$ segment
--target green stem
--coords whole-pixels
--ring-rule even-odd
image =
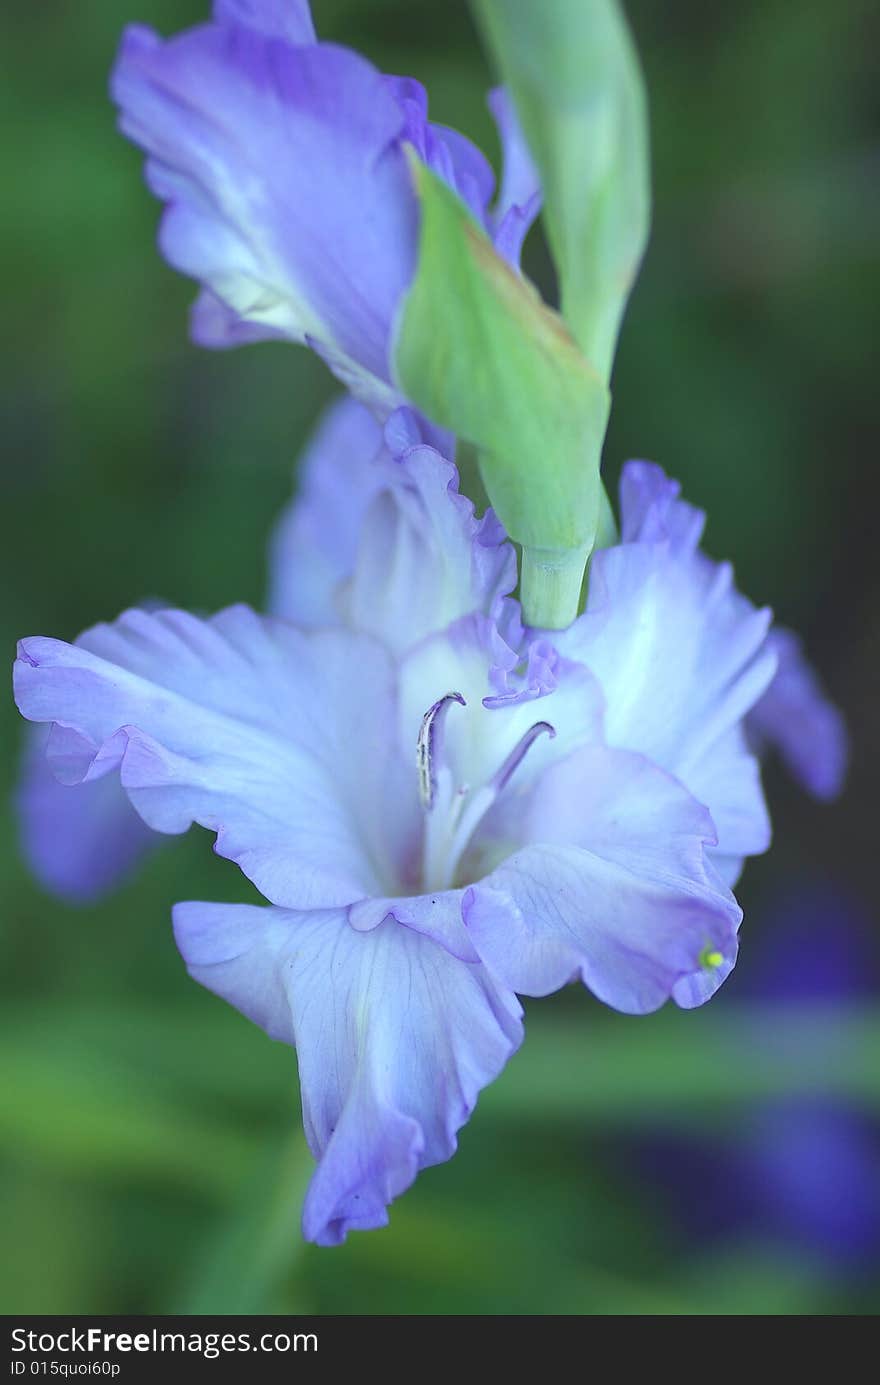
[[[577,616],[585,567],[589,553],[589,547],[561,550],[522,547],[520,586],[524,618],[529,626],[546,629],[561,629],[567,627]]]

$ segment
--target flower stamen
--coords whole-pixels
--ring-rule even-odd
[[[435,702],[424,715],[419,732],[417,750],[420,796],[426,815],[423,862],[424,888],[431,890],[440,890],[452,887],[460,861],[474,833],[487,812],[506,786],[537,738],[545,733],[552,739],[557,733],[549,722],[537,722],[527,730],[488,781],[474,788],[466,783],[455,783],[452,768],[444,755],[443,734],[446,714],[452,702],[467,705],[460,693],[452,692]]]
[[[417,762],[420,798],[423,808],[428,811],[433,808],[437,794],[437,765],[443,754],[443,729],[448,708],[454,702],[466,707],[466,701],[460,693],[452,691],[440,698],[427,710],[422,719],[417,741]]]
[[[547,734],[550,739],[556,738],[556,729],[548,722],[542,721],[534,724],[524,735],[505,760],[494,776],[491,782],[495,789],[496,794],[501,792],[512,776],[536,739],[542,734]]]

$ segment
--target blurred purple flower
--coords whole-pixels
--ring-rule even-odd
[[[856,1270],[880,1263],[880,1130],[876,1122],[844,1101],[819,1094],[755,1103],[723,1138],[684,1138],[660,1132],[640,1140],[634,1156],[641,1177],[667,1195],[683,1228],[693,1239],[758,1236],[814,1256],[838,1270]],[[742,1006],[755,999],[777,1006],[813,1003],[821,1008],[823,1034],[833,1033],[835,1009],[842,1015],[858,1001],[875,1000],[880,979],[875,933],[859,905],[836,889],[809,884],[790,890],[770,909],[755,944],[750,969],[736,992]]]
[[[26,738],[17,801],[22,851],[33,874],[49,892],[72,903],[92,903],[118,884],[158,839],[129,803],[116,775],[105,776],[74,788],[59,783],[46,759],[46,728],[36,727]]]
[[[171,264],[203,285],[192,314],[192,336],[204,346],[225,347],[268,338],[283,338],[313,346],[347,386],[384,418],[400,401],[391,377],[390,350],[396,311],[415,270],[419,208],[405,158],[407,145],[460,195],[506,256],[517,263],[523,238],[538,210],[541,193],[511,108],[500,95],[493,98],[505,154],[503,193],[493,209],[494,175],[482,153],[464,136],[428,121],[426,92],[414,79],[384,76],[356,52],[316,40],[306,0],[216,0],[212,21],[165,41],[143,25],[127,28],[111,83],[123,131],[147,152],[147,183],[167,205],[160,232],[160,247]]]

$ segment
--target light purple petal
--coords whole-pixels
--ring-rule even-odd
[[[524,238],[541,209],[542,195],[540,179],[523,135],[513,104],[504,88],[500,86],[489,93],[488,103],[500,136],[502,148],[502,178],[499,196],[492,215],[493,237],[496,249],[510,262],[518,267]]]
[[[125,613],[115,624],[94,627],[73,646],[42,637],[21,641],[15,691],[21,712],[30,720],[55,723],[48,751],[57,776],[69,782],[94,779],[117,765],[130,800],[149,826],[160,832],[180,833],[196,821],[217,833],[216,852],[234,860],[270,901],[293,907],[330,906],[385,892],[404,870],[400,858],[410,854],[418,823],[415,788],[386,731],[394,717],[393,672],[382,649],[370,639],[332,630],[305,635],[285,623],[259,618],[245,607],[234,607],[205,622],[179,611]]]
[[[848,761],[848,741],[845,723],[841,713],[827,697],[816,674],[804,656],[800,639],[793,632],[777,626],[770,633],[768,643],[778,659],[776,674],[763,696],[750,713],[747,723],[749,733],[760,750],[767,748],[778,750],[791,774],[812,795],[821,800],[834,799],[842,789]]]
[[[548,768],[524,806],[526,838],[538,844],[517,852],[465,896],[464,918],[477,952],[499,979],[521,994],[546,995],[578,977],[604,1002],[627,1013],[645,1013],[663,1005],[683,979],[735,956],[736,930],[741,915],[735,901],[706,864],[703,850],[715,840],[711,817],[680,784],[640,756],[593,745]]]
[[[463,200],[479,223],[490,229],[488,210],[495,188],[494,172],[482,151],[457,130],[428,121],[428,94],[421,83],[410,77],[387,76],[385,80],[403,115],[405,123],[403,137],[415,150],[421,160]]]
[[[364,369],[359,363],[340,349],[328,344],[309,333],[305,338],[305,345],[317,355],[349,393],[373,412],[377,419],[386,420],[392,412],[404,404],[403,395],[385,379]]]
[[[729,728],[689,770],[687,787],[699,801],[710,806],[721,847],[711,853],[715,868],[731,886],[736,883],[746,857],[762,853],[769,848],[772,835],[771,824],[761,782],[760,765],[748,743],[742,722]]]
[[[393,457],[389,451],[378,463],[383,488],[371,501],[362,530],[352,582],[345,601],[348,618],[353,627],[375,634],[397,655],[462,617],[478,612],[488,614],[516,585],[516,555],[491,511],[478,522],[471,502],[459,492],[457,469],[431,447],[416,445]]]
[[[493,237],[495,249],[510,264],[519,270],[523,244],[527,234],[541,210],[541,195],[538,193],[522,206],[512,207],[498,224]]]
[[[522,207],[541,191],[540,177],[529,150],[513,104],[505,88],[497,87],[488,94],[487,102],[498,131],[502,147],[502,179],[494,215],[498,222],[514,207]]]
[[[389,918],[404,926],[433,940],[453,956],[466,963],[478,963],[480,959],[464,926],[462,914],[463,888],[458,888],[404,897],[392,897],[359,901],[348,908],[348,920],[351,926],[359,931],[367,932],[375,928]]]
[[[381,471],[372,464],[383,443],[382,430],[366,407],[347,397],[333,403],[323,415],[301,459],[298,471],[298,494],[284,512],[271,539],[269,610],[306,628],[339,624],[338,588],[350,576],[366,509],[384,482]]]
[[[149,829],[131,806],[115,774],[77,786],[61,785],[51,771],[45,755],[47,735],[44,728],[37,728],[29,735],[17,795],[22,849],[30,869],[43,887],[63,900],[90,904],[112,889],[161,838]]]
[[[840,791],[845,776],[848,748],[844,719],[825,694],[818,679],[803,656],[801,640],[792,632],[778,627],[769,631],[761,655],[766,661],[775,656],[778,666],[771,683],[748,711],[748,734],[758,750],[777,747],[791,772],[801,785],[820,799],[834,798]],[[647,462],[629,462],[621,479],[622,540],[626,544],[664,543],[685,572],[693,574],[695,588],[723,570],[697,551],[706,516],[680,499],[678,484],[666,477],[661,468]],[[731,592],[726,614],[730,620],[746,609],[743,599]],[[714,817],[719,821],[718,805],[712,803]],[[719,765],[719,779],[726,778]]]
[[[641,751],[686,781],[689,767],[755,704],[773,675],[776,660],[765,644],[771,613],[757,610],[735,590],[729,565],[711,563],[698,554],[694,561],[681,561],[665,544],[622,544],[595,555],[587,612],[556,641],[564,654],[581,658],[601,680],[608,705],[607,734],[610,743]]]
[[[456,1133],[469,1118],[480,1090],[497,1076],[522,1039],[521,1009],[514,995],[494,983],[481,965],[463,963],[427,938],[389,919],[366,933],[350,928],[342,911],[295,913],[274,909],[192,903],[175,908],[175,933],[192,976],[237,1006],[275,1037],[296,1043],[306,1136],[319,1163],[306,1198],[303,1219],[304,1236],[323,1245],[340,1244],[349,1231],[387,1225],[387,1205],[410,1185],[420,1169],[449,1159],[456,1149]]]
[[[309,628],[346,622],[358,630],[373,633],[397,654],[470,611],[489,611],[516,583],[516,558],[491,510],[478,522],[472,503],[459,493],[456,467],[423,442],[422,420],[406,408],[393,413],[383,433],[367,409],[348,399],[330,406],[301,460],[300,492],[281,519],[271,546],[270,610]]]
[[[432,123],[428,128],[427,155],[425,161],[452,188],[471,210],[478,221],[488,224],[488,206],[495,190],[495,176],[490,164],[482,151],[465,136],[453,128]]]
[[[706,967],[680,978],[675,984],[672,991],[672,999],[681,1009],[693,1009],[701,1006],[711,999],[731,973],[736,963],[738,950],[738,939],[734,936],[729,941],[726,953],[720,962],[710,967]]]
[[[203,289],[192,305],[190,311],[190,336],[195,344],[210,350],[225,350],[264,341],[287,339],[285,332],[278,328],[246,320],[222,302],[208,289]]]
[[[624,468],[620,483],[621,539],[623,543],[668,541],[673,551],[682,556],[693,554],[699,545],[705,525],[705,514],[680,498],[680,484],[667,476],[660,466],[644,461],[629,461]]]
[[[731,566],[712,562],[697,549],[703,516],[678,500],[678,487],[657,468],[644,463],[627,464],[621,486],[623,543],[594,555],[587,609],[571,628],[553,639],[566,656],[582,661],[599,678],[607,703],[606,733],[609,744],[641,752],[682,781],[710,810],[719,835],[719,856],[734,857],[767,847],[769,826],[756,765],[738,727],[765,690],[775,670],[775,654],[766,642],[771,613],[757,610],[734,589]]]
[[[250,28],[271,37],[277,37],[295,45],[316,43],[316,37],[308,0],[214,0],[213,16],[216,23]]]
[[[174,267],[200,281],[227,309],[257,328],[301,342],[314,339],[369,391],[388,379],[389,334],[396,306],[411,276],[416,256],[417,204],[400,144],[404,117],[381,75],[356,53],[326,44],[295,46],[254,29],[224,24],[202,26],[165,42],[141,26],[126,30],[113,79],[113,94],[121,109],[121,129],[148,153],[147,176],[153,191],[168,204],[159,240]],[[201,340],[208,340],[210,320],[202,307],[195,320]],[[229,330],[220,321],[217,344],[228,344]]]

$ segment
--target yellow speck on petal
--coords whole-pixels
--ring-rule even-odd
[[[724,959],[723,955],[720,951],[704,948],[700,955],[700,962],[701,966],[707,969],[714,970],[721,966]]]

